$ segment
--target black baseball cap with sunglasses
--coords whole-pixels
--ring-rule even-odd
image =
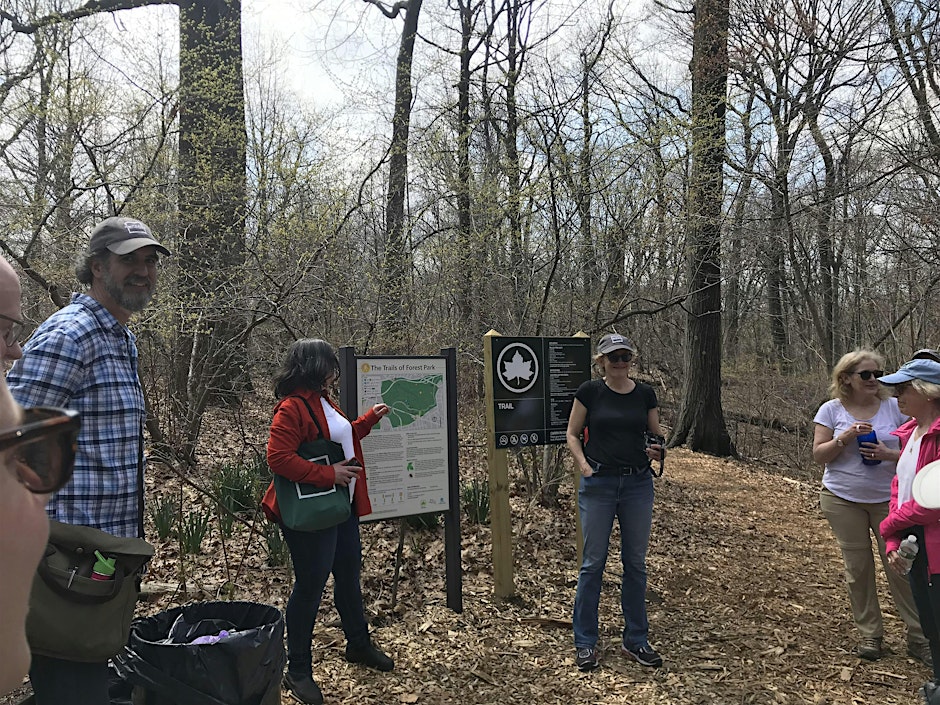
[[[0,451],[7,453],[17,478],[29,491],[39,494],[53,493],[66,485],[71,478],[74,465],[77,438],[80,427],[80,414],[73,410],[50,407],[35,407],[23,409],[23,424],[0,432]]]

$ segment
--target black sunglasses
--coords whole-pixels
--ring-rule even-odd
[[[11,324],[8,330],[0,334],[0,338],[6,346],[11,347],[22,340],[22,334],[25,328],[25,322],[2,314],[0,314],[0,320],[7,321]]]
[[[867,381],[874,377],[879,377],[884,376],[884,370],[863,370],[853,373],[858,375],[863,381]]]
[[[605,354],[608,360],[615,363],[620,362],[629,362],[633,359],[633,354],[629,352],[624,353],[611,353]]]
[[[12,458],[18,480],[31,492],[41,494],[54,492],[66,485],[72,476],[78,434],[80,427],[80,415],[77,411],[50,407],[25,408],[23,412],[24,423],[19,426],[0,432],[0,451],[12,450]]]
[[[898,397],[902,395],[905,391],[914,385],[910,382],[906,382],[898,384],[892,386],[892,394],[894,397]]]

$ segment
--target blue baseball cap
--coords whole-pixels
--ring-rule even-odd
[[[915,359],[906,363],[895,373],[878,378],[878,381],[884,384],[893,385],[901,384],[916,379],[935,384],[940,384],[940,362],[928,359]]]

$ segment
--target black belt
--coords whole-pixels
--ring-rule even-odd
[[[641,474],[651,470],[651,465],[639,466],[620,466],[604,464],[587,457],[586,459],[593,469],[593,476],[611,476],[632,475]]]

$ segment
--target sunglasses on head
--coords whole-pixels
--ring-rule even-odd
[[[873,378],[884,376],[884,370],[863,370],[855,373],[864,381],[867,381]]]
[[[71,479],[76,449],[76,442],[80,426],[80,414],[73,410],[47,407],[24,408],[22,425],[0,432],[0,451],[10,452],[9,460],[13,463],[17,478],[29,491],[39,494],[50,493],[62,488]]]
[[[615,363],[620,362],[630,362],[634,355],[630,352],[626,352],[624,353],[611,353],[605,354],[608,360]]]

